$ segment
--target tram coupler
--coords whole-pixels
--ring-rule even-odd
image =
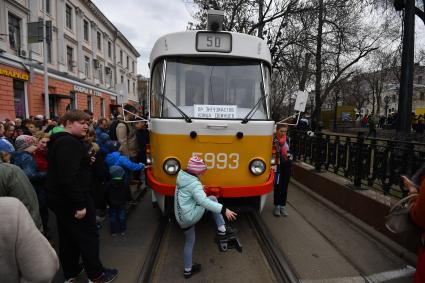
[[[223,236],[217,235],[215,240],[218,246],[218,247],[221,252],[225,252],[229,249],[235,249],[239,252],[242,252],[242,244],[241,244],[239,239],[236,234],[236,232],[232,232]]]

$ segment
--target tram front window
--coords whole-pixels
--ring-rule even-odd
[[[157,116],[172,118],[181,118],[182,116],[176,108],[177,107],[187,115],[192,118],[243,119],[263,95],[262,86],[263,78],[262,80],[260,62],[254,61],[221,59],[213,58],[181,58],[177,59],[167,59],[165,86],[165,93],[166,99],[162,101],[163,105],[162,113],[157,113]],[[253,114],[252,119],[267,119],[266,103],[260,103],[257,110]],[[212,115],[218,111],[223,111],[232,114],[226,115]],[[268,69],[264,68],[267,79],[269,76]],[[151,84],[155,84],[155,76]]]

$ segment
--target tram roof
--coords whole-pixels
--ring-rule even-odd
[[[265,40],[257,37],[241,33],[225,32],[232,34],[232,49],[230,53],[214,52],[201,52],[196,50],[196,33],[201,32],[197,30],[195,31],[187,31],[167,34],[159,38],[154,45],[150,55],[150,64],[152,67],[156,60],[162,57],[182,56],[185,57],[220,57],[239,58],[256,59],[264,61],[271,65],[271,57],[270,52]],[[200,31],[203,32],[209,32],[207,31]]]

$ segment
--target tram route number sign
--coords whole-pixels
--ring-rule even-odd
[[[204,52],[217,52],[228,53],[232,51],[232,37],[230,33],[224,33],[202,32],[198,32],[196,36],[196,47],[197,51]]]
[[[195,104],[194,107],[194,117],[197,118],[223,119],[235,119],[237,116],[237,106],[235,105],[211,105]]]

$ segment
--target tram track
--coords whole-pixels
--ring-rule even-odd
[[[298,283],[300,282],[296,273],[282,252],[279,246],[258,213],[249,212],[240,215],[240,224],[245,227],[240,233],[244,237],[249,236],[250,240],[258,243],[260,253],[264,254],[261,258],[265,261],[265,265],[274,278],[270,282],[277,282]],[[171,253],[175,253],[176,249],[168,250],[167,244],[171,243],[170,234],[173,229],[173,222],[170,218],[164,217],[160,217],[156,231],[138,277],[137,283],[160,282],[164,281],[157,278],[161,277],[154,273],[165,269],[160,266],[164,263],[162,257],[170,257]],[[233,252],[228,252],[225,257],[237,257]],[[248,247],[243,247],[253,250],[252,244]],[[241,255],[243,257],[247,255],[245,250]],[[243,241],[249,242],[246,238]],[[218,254],[223,256],[223,253]]]
[[[160,216],[159,223],[148,252],[146,256],[145,260],[138,277],[137,283],[148,283],[153,281],[153,278],[156,264],[157,264],[161,250],[160,249],[162,243],[163,243],[166,233],[167,229],[169,229],[170,224],[170,220],[168,217]]]
[[[293,283],[298,283],[300,282],[296,273],[285,256],[282,252],[279,245],[274,239],[271,233],[263,221],[259,213],[255,212],[251,212],[246,215],[249,223],[256,236],[258,241],[269,264],[269,266],[272,270],[278,282]]]

